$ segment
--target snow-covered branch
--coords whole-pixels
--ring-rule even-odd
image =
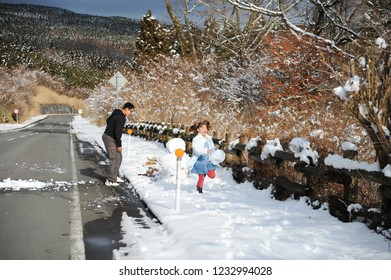
[[[258,5],[256,5],[250,1],[244,0],[228,0],[228,2],[235,6],[236,6],[241,9],[251,11],[258,12],[264,15],[274,17],[282,16],[282,15],[290,10],[294,7],[301,2],[301,0],[297,0],[288,7],[283,10],[280,9],[274,10],[268,8],[264,8]]]

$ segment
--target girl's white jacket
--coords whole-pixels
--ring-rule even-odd
[[[209,149],[214,152],[215,148],[212,137],[207,134],[204,138],[200,133],[193,138],[192,143],[192,156],[190,160],[188,165],[188,169],[191,170],[199,157],[199,156],[204,155],[208,156],[208,149]]]

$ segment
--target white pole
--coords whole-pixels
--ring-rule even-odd
[[[177,158],[176,175],[176,211],[179,212],[180,210],[180,187],[181,189],[180,182],[180,174],[181,162],[181,158],[179,157]]]
[[[130,141],[130,133],[128,133],[128,140],[127,153],[127,157],[126,161],[129,162],[129,155]]]
[[[81,123],[82,113],[83,113],[82,109],[78,109],[79,116],[78,120],[78,124],[79,128],[78,126],[79,131],[81,131]]]

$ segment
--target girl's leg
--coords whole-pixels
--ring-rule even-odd
[[[200,193],[202,193],[202,189],[204,181],[205,175],[206,174],[201,174],[197,175],[199,176],[197,184],[197,191]]]

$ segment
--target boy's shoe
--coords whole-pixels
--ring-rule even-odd
[[[198,187],[197,185],[197,190],[199,193],[203,193],[203,191],[202,187]]]
[[[119,186],[119,183],[115,182],[112,182],[108,180],[106,180],[105,185],[108,186]]]
[[[118,177],[117,176],[116,182],[119,183],[124,183],[125,182],[122,178]]]

